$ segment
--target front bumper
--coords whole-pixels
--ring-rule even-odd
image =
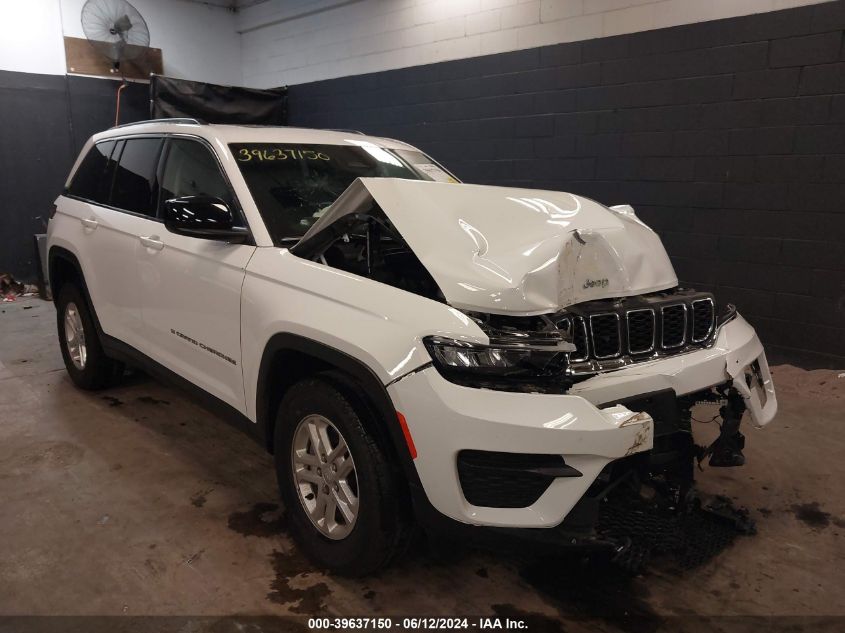
[[[597,406],[601,406],[642,394],[670,389],[678,396],[694,393],[730,380],[745,399],[752,423],[759,428],[769,423],[777,412],[777,401],[771,376],[763,347],[753,328],[738,314],[733,320],[721,327],[712,346],[682,355],[666,357],[598,375],[574,385],[568,394],[581,396]],[[751,372],[754,361],[759,361],[759,372]],[[757,374],[749,385],[745,373]]]
[[[671,389],[678,395],[691,394],[731,380],[744,397],[753,423],[758,427],[769,423],[777,410],[777,403],[764,351],[753,329],[739,316],[721,328],[713,347],[675,357],[665,358],[598,375],[574,386],[568,394],[515,393],[465,387],[448,382],[432,367],[410,374],[387,388],[397,410],[404,415],[418,455],[415,464],[423,491],[433,510],[460,523],[503,528],[551,528],[560,525],[609,462],[653,449],[654,423],[648,413],[631,411],[616,402],[650,392]],[[470,505],[462,492],[457,465],[458,453],[463,450],[489,451],[528,454],[554,454],[563,456],[565,463],[583,473],[581,477],[557,477],[532,505],[512,509]]]

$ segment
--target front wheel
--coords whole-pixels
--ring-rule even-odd
[[[279,408],[274,441],[276,470],[281,494],[287,510],[292,535],[306,555],[321,566],[340,574],[357,576],[370,573],[387,564],[401,549],[408,534],[408,524],[399,495],[401,488],[397,475],[391,468],[385,453],[367,429],[350,401],[330,383],[319,379],[309,379],[295,385],[288,390]]]

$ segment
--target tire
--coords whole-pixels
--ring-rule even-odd
[[[67,283],[62,286],[56,303],[57,311],[57,328],[61,351],[67,372],[76,386],[86,390],[98,390],[117,384],[125,369],[123,364],[108,357],[105,353],[100,342],[89,305],[79,287],[72,283]],[[82,352],[79,347],[74,345],[75,339],[81,332]]]
[[[385,452],[365,426],[351,402],[328,381],[316,378],[297,383],[288,390],[279,407],[275,428],[274,447],[276,470],[281,496],[287,511],[290,533],[300,548],[315,564],[341,575],[350,576],[367,575],[385,566],[398,554],[404,551],[411,532],[406,510],[400,499],[402,489],[400,475],[391,468]],[[335,514],[337,527],[336,534],[326,534],[333,529],[330,521],[317,525],[309,515],[306,504],[319,507],[320,496],[306,500],[308,492],[325,486],[296,479],[294,468],[309,470],[311,479],[320,465],[326,473],[324,483],[332,488],[339,484],[326,469],[333,463],[331,459],[305,467],[300,459],[312,459],[313,441],[305,440],[310,448],[303,449],[303,437],[314,437],[302,430],[323,425],[321,419],[333,427],[337,433],[324,426],[330,447],[337,446],[339,437],[344,440],[355,469],[339,485]],[[341,500],[350,501],[350,491],[357,494],[357,513],[353,522],[349,522],[340,508]],[[348,462],[338,465],[339,474]],[[315,509],[318,519],[322,513]]]

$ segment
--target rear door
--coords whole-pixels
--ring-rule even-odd
[[[138,267],[135,257],[140,236],[155,232],[160,224],[156,217],[157,185],[155,177],[156,167],[163,142],[162,137],[132,137],[97,144],[82,163],[68,191],[74,202],[81,233],[79,242],[87,284],[101,325],[105,333],[141,350],[145,350],[140,304]]]
[[[203,389],[241,411],[245,411],[241,358],[240,328],[241,292],[246,266],[255,249],[250,245],[203,239],[173,234],[160,225],[160,230],[140,247],[138,259],[143,318],[153,358]],[[236,199],[219,163],[209,145],[199,138],[174,136],[168,140],[159,170],[160,183],[159,214],[165,200],[182,196],[209,195],[223,199],[242,217]]]
[[[141,314],[142,296],[137,257],[138,246],[144,238],[161,232],[162,223],[157,218],[156,210],[158,187],[156,177],[156,168],[163,145],[163,137],[133,137],[119,142],[119,152],[111,192],[109,209],[104,210],[103,214],[106,218],[105,228],[110,233],[106,251],[102,254],[106,292],[114,304],[121,330],[121,340],[146,353],[149,349]]]

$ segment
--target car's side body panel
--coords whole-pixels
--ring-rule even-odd
[[[148,218],[127,214],[82,200],[63,198],[59,209],[50,224],[51,245],[60,245],[75,254],[83,270],[90,294],[96,305],[101,326],[106,333],[141,349],[145,349],[146,341],[142,320],[138,272],[134,255],[137,244],[137,235],[154,230],[158,223]]]
[[[241,332],[249,418],[255,419],[256,384],[263,351],[271,337],[278,333],[290,333],[319,342],[359,359],[385,384],[432,361],[421,340],[422,336],[435,333],[475,342],[486,342],[488,338],[473,321],[460,312],[445,305],[378,282],[297,257],[285,249],[259,247],[249,264],[243,290]]]
[[[139,302],[146,330],[146,353],[154,359],[182,375],[189,376],[194,383],[243,413],[247,410],[244,393],[240,327],[241,315],[241,293],[246,267],[255,250],[254,246],[198,239],[170,233],[161,225],[154,236],[161,244],[161,248],[150,248],[138,242],[135,257],[139,279]]]

